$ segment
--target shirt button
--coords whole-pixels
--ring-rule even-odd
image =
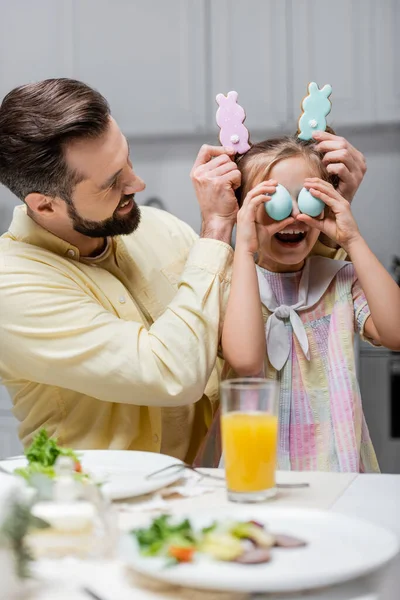
[[[119,300],[120,303],[123,304],[127,301],[126,300],[125,296],[121,295],[118,300]]]
[[[158,443],[159,439],[159,437],[156,433],[155,435],[154,433],[153,438],[154,443]]]
[[[75,251],[73,249],[69,249],[66,254],[68,254],[66,255],[72,258],[75,257]]]

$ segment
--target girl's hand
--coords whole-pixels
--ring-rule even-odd
[[[318,178],[307,178],[303,186],[308,189],[312,195],[324,202],[329,209],[322,219],[314,218],[304,214],[300,214],[295,218],[319,230],[333,240],[348,252],[352,243],[361,237],[357,224],[352,214],[349,202],[341,196],[339,192],[329,183]]]
[[[235,249],[247,252],[253,254],[257,252],[259,248],[259,241],[256,216],[259,206],[271,199],[271,195],[275,192],[277,184],[276,180],[269,180],[256,185],[246,196],[242,206],[238,213],[237,222],[236,244]]]
[[[271,238],[278,232],[282,230],[286,227],[295,223],[295,217],[290,216],[281,221],[276,221],[272,219],[267,214],[264,207],[260,208],[265,202],[269,202],[279,183],[275,180],[271,179],[257,185],[248,193],[238,214],[237,224],[236,245],[235,250],[241,250],[253,254],[260,250],[266,240]]]

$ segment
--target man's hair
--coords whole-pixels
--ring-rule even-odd
[[[105,132],[109,124],[110,109],[108,103],[100,93],[81,82],[72,79],[61,78],[46,80],[22,86],[14,89],[5,96],[0,107],[0,182],[23,201],[29,193],[35,192],[54,197],[58,196],[69,202],[74,186],[84,179],[84,175],[69,168],[65,159],[65,149],[67,144],[73,140],[98,138]]]

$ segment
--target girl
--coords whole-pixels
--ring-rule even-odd
[[[359,232],[348,202],[335,189],[321,159],[311,143],[291,137],[271,140],[254,145],[238,162],[242,177],[232,284],[222,335],[222,347],[225,360],[238,377],[262,375],[280,382],[278,465],[280,469],[373,472],[379,469],[363,414],[356,372],[353,346],[354,332],[358,330],[362,339],[400,351],[400,290],[369,248]],[[265,211],[264,203],[270,201],[278,183],[284,186],[292,198],[293,211],[288,218],[279,222],[272,220]],[[310,255],[321,231],[346,251],[353,263]],[[325,210],[315,219],[299,212],[296,199],[303,186],[325,204]]]

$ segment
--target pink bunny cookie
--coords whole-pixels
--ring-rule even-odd
[[[248,142],[249,136],[248,129],[242,124],[246,116],[243,108],[237,103],[238,93],[235,91],[230,91],[227,95],[219,94],[215,97],[219,107],[216,114],[216,121],[220,129],[219,139],[222,145],[226,147],[231,147],[235,149],[236,153],[243,154],[249,150],[250,146]]]

